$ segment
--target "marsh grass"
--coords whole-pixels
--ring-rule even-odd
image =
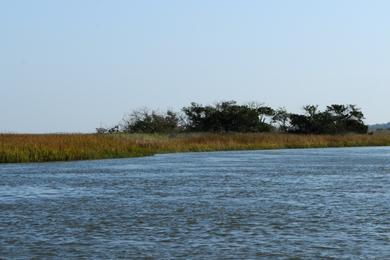
[[[165,135],[149,134],[113,134],[109,135],[89,134],[46,134],[42,135],[24,134],[0,134],[0,163],[63,161],[133,157],[146,156],[158,153],[190,152],[236,150],[270,149],[293,148],[347,147],[368,146],[390,146],[390,133],[381,133],[370,135],[360,135],[356,134],[346,135],[307,135],[264,133],[232,133],[222,134],[200,133],[187,133],[185,134],[169,134]]]

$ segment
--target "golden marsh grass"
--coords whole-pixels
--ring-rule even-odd
[[[346,147],[369,146],[390,146],[390,133],[381,133],[370,135],[360,135],[356,134],[344,135],[308,135],[265,133],[231,133],[223,134],[201,133],[184,133],[182,134],[159,135],[145,134],[114,134],[110,135],[86,134],[44,134],[40,135],[28,134],[0,134],[0,163],[63,161],[133,157],[146,156],[158,153],[190,152],[236,150],[271,149],[295,148]]]

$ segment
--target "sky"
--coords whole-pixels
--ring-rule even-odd
[[[293,112],[302,112],[302,105],[317,104],[322,108],[330,104],[355,104],[363,110],[368,124],[390,121],[389,105],[390,89],[390,1],[384,0],[283,0],[123,0],[0,0],[0,132],[38,133],[59,132],[93,132],[96,127],[115,125],[131,110],[146,107],[163,110],[170,109],[179,110],[193,102],[209,104],[224,100],[235,100],[242,103],[256,101],[274,107],[284,107]]]

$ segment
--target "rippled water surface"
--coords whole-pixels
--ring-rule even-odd
[[[345,148],[339,149],[313,149],[171,154],[142,158],[59,163],[0,165],[0,258],[102,258],[106,259],[151,257],[156,258],[253,258],[290,257],[313,258],[323,257],[346,258],[390,258],[390,148]]]

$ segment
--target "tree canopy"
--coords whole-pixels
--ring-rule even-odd
[[[214,106],[209,105],[205,106],[193,103],[188,107],[184,107],[182,110],[188,119],[186,127],[187,130],[201,132],[260,132],[269,131],[273,128],[271,125],[264,122],[266,115],[272,115],[273,111],[272,108],[266,107],[260,107],[256,106],[252,107],[248,105],[239,105],[234,101],[227,101],[218,103]]]
[[[259,103],[239,104],[235,101],[225,101],[210,105],[203,105],[191,102],[190,106],[185,107],[179,112],[168,111],[164,112],[150,111],[146,109],[134,111],[125,118],[120,125],[110,129],[98,128],[97,133],[127,132],[128,133],[168,133],[184,131],[191,132],[270,132],[272,131],[311,134],[334,134],[357,133],[367,133],[368,127],[364,123],[364,113],[355,105],[334,104],[327,106],[325,110],[321,111],[317,105],[307,105],[303,107],[303,113],[298,114],[294,113],[290,113],[284,108],[274,109]]]

